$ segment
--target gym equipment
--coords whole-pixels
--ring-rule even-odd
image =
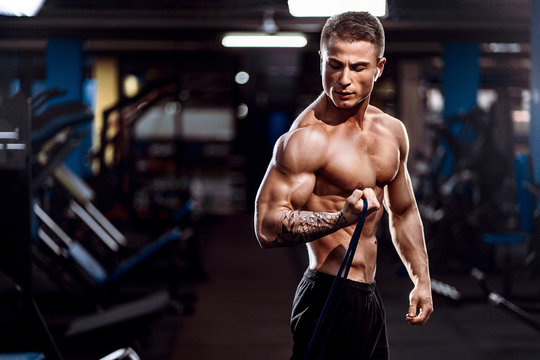
[[[167,81],[159,83],[150,84],[133,97],[122,100],[110,108],[104,111],[103,116],[103,124],[102,129],[99,135],[100,139],[100,146],[94,155],[94,159],[97,163],[99,173],[111,171],[118,167],[122,169],[131,170],[129,166],[124,166],[129,162],[132,128],[136,122],[146,110],[165,98],[172,98],[176,100],[178,97],[178,86],[175,81]],[[112,155],[106,155],[108,151]]]
[[[81,203],[73,204],[71,209],[78,211],[81,218],[85,217],[88,224],[99,223],[115,242],[121,242],[121,237],[114,233],[93,207],[83,200],[89,200],[89,192],[60,164],[71,146],[62,147],[57,144],[70,144],[74,139],[69,137],[78,132],[74,129],[78,123],[88,120],[90,114],[83,112],[76,116],[60,116],[58,121],[47,122],[32,135],[30,116],[32,105],[34,110],[42,106],[49,95],[42,95],[42,104],[31,103],[27,97],[19,93],[9,99],[3,99],[0,109],[0,183],[4,189],[3,200],[0,204],[0,219],[3,231],[0,243],[0,276],[6,275],[14,282],[9,290],[13,295],[13,304],[16,309],[8,317],[2,316],[2,350],[14,351],[0,355],[0,359],[63,359],[55,341],[34,299],[32,288],[32,271],[31,252],[36,247],[31,245],[32,239],[38,238],[43,245],[58,258],[67,257],[61,264],[79,259],[88,261],[81,268],[91,269],[94,275],[100,272],[97,262],[92,262],[92,256],[85,256],[85,248],[72,239],[38,206],[33,208],[32,194],[36,189],[31,186],[31,167],[35,166],[38,179],[42,180],[54,173],[58,182],[74,185],[73,191]],[[126,326],[128,331],[121,331],[127,334],[131,333],[135,324],[148,323],[158,314],[171,308],[179,308],[178,304],[170,298],[168,292],[161,291],[140,299],[122,303],[108,309],[101,307],[100,311],[72,321],[68,336],[81,337],[88,333],[96,334],[105,329]],[[148,260],[160,245],[177,242],[181,233],[175,229],[141,253],[125,261],[112,273],[100,280],[107,284],[116,283],[133,269]],[[37,156],[32,156],[33,145],[41,148],[49,145],[59,151],[49,152],[45,166],[36,163]],[[138,359],[138,355],[131,349],[125,348],[107,356],[106,359]],[[65,106],[61,112],[59,107],[46,109],[40,114],[45,118],[54,112],[61,113],[71,107]],[[32,209],[39,213],[42,226],[32,227]],[[57,137],[48,145],[49,134],[59,132]],[[5,326],[10,319],[16,317],[14,326]],[[61,277],[63,273],[57,273],[55,277]],[[70,110],[81,108],[74,105]],[[7,311],[12,306],[3,306]],[[94,223],[87,216],[92,216]],[[3,295],[8,294],[3,288]]]
[[[119,349],[99,359],[100,360],[140,360],[139,355],[130,347]],[[18,353],[4,354],[0,354],[0,360],[46,360],[45,355],[41,353],[33,352],[29,352],[27,353]]]
[[[87,134],[87,129],[82,125],[87,125],[93,120],[93,113],[87,106],[79,102],[69,103],[52,106],[47,106],[47,102],[56,96],[63,95],[61,91],[55,89],[43,91],[31,99],[32,133],[32,144],[33,148],[32,165],[33,189],[41,184],[46,177],[76,148]]]
[[[123,329],[120,333],[128,335],[141,324],[146,324],[158,314],[172,308],[181,308],[166,291],[152,293],[141,299],[125,299],[110,308],[113,299],[111,290],[136,269],[145,264],[157,254],[177,245],[180,238],[180,229],[174,229],[129,258],[124,259],[111,269],[103,266],[88,250],[81,242],[74,240],[44,211],[38,200],[50,201],[51,197],[43,183],[47,179],[54,179],[71,198],[68,204],[69,209],[78,219],[94,232],[110,253],[118,253],[120,248],[127,245],[127,240],[92,203],[94,192],[85,182],[66,167],[62,162],[77,143],[81,134],[77,127],[94,118],[87,108],[81,104],[65,104],[43,109],[46,99],[55,96],[59,91],[50,91],[42,94],[31,102],[36,128],[28,142],[34,150],[31,164],[35,175],[32,190],[37,199],[26,201],[28,222],[27,230],[32,229],[33,246],[31,248],[34,254],[47,255],[47,265],[56,262],[55,266],[49,269],[50,278],[59,282],[69,272],[75,277],[74,282],[92,289],[98,301],[98,311],[70,321],[63,338],[84,337],[89,333],[95,338],[100,336],[105,329]],[[126,354],[130,354],[134,360],[136,353],[127,351],[116,354],[116,358],[128,358]],[[49,355],[50,351],[46,351],[47,358],[60,358],[59,354]],[[34,256],[34,261],[46,263]],[[31,213],[33,221],[34,226],[30,226]],[[88,300],[88,296],[83,294],[84,300]],[[29,260],[30,256],[20,257]],[[28,107],[28,99],[24,99]],[[31,172],[27,169],[27,177]]]
[[[100,359],[101,360],[140,360],[140,358],[138,355],[132,348],[128,347],[128,348],[119,349],[112,353]]]
[[[39,226],[37,236],[57,255],[69,258],[79,269],[83,270],[84,274],[99,287],[107,287],[118,282],[133,271],[142,265],[160,251],[164,251],[169,247],[175,246],[179,243],[181,235],[180,229],[174,229],[167,233],[132,257],[125,260],[115,268],[109,271],[102,266],[87,250],[82,244],[71,239],[37,203],[34,203],[33,208],[34,212],[41,222],[58,238],[61,243],[57,244],[48,233],[50,233]]]
[[[138,300],[111,307],[104,311],[89,315],[80,317],[72,321],[65,333],[65,337],[74,337],[88,334],[112,326],[118,327],[120,325],[125,326],[131,322],[147,317],[153,316],[171,307],[171,300],[169,294],[164,291],[160,291]]]
[[[480,270],[474,267],[471,271],[471,276],[477,281],[489,303],[510,314],[535,330],[540,332],[540,319],[535,318],[529,313],[499,294],[490,290],[487,284],[484,273]]]
[[[119,246],[127,246],[127,238],[94,206],[93,201],[95,195],[93,190],[79,177],[75,174],[65,165],[61,164],[54,169],[54,177],[68,190],[70,194],[74,196],[77,202],[71,201],[70,207],[73,211],[83,221],[98,234],[101,239],[105,242],[112,251],[117,251]]]
[[[456,303],[461,303],[463,296],[456,287],[438,280],[432,278],[431,283],[432,291],[437,294],[442,296]]]
[[[157,223],[159,227],[167,223],[172,215],[183,202],[188,200],[190,196],[188,176],[190,169],[180,175],[177,171],[182,144],[172,137],[168,139],[157,139],[150,141],[137,139],[135,132],[140,120],[156,107],[166,103],[173,103],[179,107],[179,96],[180,88],[176,79],[148,83],[135,97],[125,98],[103,112],[103,124],[99,137],[99,144],[92,155],[93,167],[95,176],[92,182],[93,186],[105,189],[108,195],[97,205],[102,209],[121,208],[124,218],[152,227]]]
[[[3,344],[8,341],[9,347],[2,346],[1,351],[11,352],[0,356],[43,356],[51,360],[63,358],[55,341],[61,341],[71,345],[76,339],[115,342],[115,347],[130,343],[141,334],[140,330],[162,313],[175,308],[177,315],[184,308],[170,288],[154,292],[145,284],[137,288],[137,282],[128,283],[130,293],[118,292],[126,279],[140,267],[154,260],[158,253],[175,254],[181,238],[192,231],[188,228],[183,231],[175,228],[126,258],[127,239],[93,204],[95,193],[84,181],[62,163],[86,131],[80,127],[93,119],[91,112],[81,104],[65,104],[46,107],[47,100],[55,96],[59,91],[47,91],[31,100],[22,94],[3,100],[0,109],[0,182],[5,190],[0,207],[3,235],[0,244],[0,276],[8,275],[13,281],[8,298],[17,309],[8,316],[1,315]],[[74,306],[79,313],[84,307],[84,316],[72,314],[68,317],[62,307],[59,318],[48,312],[44,318],[34,300],[31,281],[33,264],[41,265],[50,278],[58,284],[69,277],[71,282],[60,288],[68,291],[73,284],[85,293],[67,292],[53,304],[55,308],[64,301],[69,302],[75,294]],[[107,258],[116,257],[113,267],[96,258],[88,244],[73,236],[53,217],[63,217],[62,209],[74,215],[72,219],[90,230],[107,252]],[[62,192],[68,199],[65,209],[54,207],[55,195],[51,189]],[[136,354],[127,348],[109,357],[137,359]],[[192,207],[190,203],[180,213],[179,221],[184,227],[185,217],[191,213]],[[46,283],[46,293],[39,293],[39,300],[46,301],[51,294]],[[44,319],[49,320],[51,314],[54,318],[52,333]],[[5,326],[13,318],[14,326]],[[12,306],[2,306],[7,312]],[[49,205],[54,211],[47,212]]]
[[[16,298],[15,305],[19,318],[16,326],[9,328],[14,332],[10,336],[19,336],[25,339],[20,346],[30,346],[31,350],[38,349],[49,359],[61,359],[61,355],[34,299],[32,291],[32,268],[30,252],[30,210],[31,197],[30,184],[30,160],[31,148],[30,135],[31,131],[28,98],[21,93],[17,93],[13,96],[3,100],[0,109],[0,187],[3,191],[0,206],[0,219],[2,231],[2,241],[0,241],[0,270],[14,281],[10,291],[14,293]],[[13,346],[18,346],[18,339],[3,338]],[[16,329],[21,329],[20,335]],[[28,350],[23,348],[17,350]]]
[[[111,256],[120,257],[120,250],[126,250],[129,244],[125,236],[95,207],[92,201],[95,195],[93,190],[79,177],[63,164],[56,166],[53,172],[54,178],[66,191],[72,198],[68,200],[67,209],[86,225],[106,248],[110,251],[103,254],[104,259],[110,260]],[[182,223],[191,215],[193,208],[192,201],[188,201],[176,212],[173,226],[179,227],[181,225],[187,229],[189,226]],[[152,246],[147,248],[157,251],[159,246],[167,246],[168,243],[163,241],[161,236],[160,239],[155,240]],[[188,241],[188,237],[184,235],[183,242]],[[141,254],[145,253],[140,250]],[[189,231],[184,233],[187,235]]]
[[[73,126],[85,123],[93,119],[93,115],[89,108],[83,104],[79,103],[59,105],[47,109],[39,116],[33,116],[32,122],[33,128],[35,125],[35,130],[33,130],[31,140],[34,145],[38,146],[49,139],[51,133],[56,134],[61,130],[69,126]]]
[[[42,183],[45,178],[53,178],[64,190],[67,194],[66,206],[68,211],[76,216],[97,238],[98,242],[93,242],[85,249],[81,242],[72,243],[64,230],[61,238],[65,246],[72,250],[74,254],[79,254],[78,261],[91,267],[84,269],[93,281],[100,285],[113,283],[136,267],[179,242],[180,236],[176,229],[164,234],[142,249],[138,250],[127,258],[122,253],[127,252],[127,239],[94,205],[95,193],[86,182],[61,162],[74,147],[73,133],[77,131],[76,125],[89,121],[90,117],[88,108],[80,104],[65,104],[48,108],[37,115],[41,125],[38,136],[34,133],[33,139],[36,150],[34,169],[37,174],[34,184],[34,195],[44,198],[43,204],[52,202],[48,189],[42,190]],[[57,245],[43,229],[35,234],[58,256]],[[187,201],[180,210],[176,219],[180,223],[192,213],[191,201]],[[42,220],[46,219],[49,224],[54,222],[41,205],[37,209]],[[37,99],[53,97],[60,92],[55,90],[42,93]],[[57,202],[52,205],[56,214],[62,205]],[[184,243],[189,240],[186,235],[194,232],[186,231],[181,239]],[[114,269],[110,274],[103,270],[107,266]],[[37,105],[34,109],[35,113],[43,105]],[[61,225],[55,224],[55,229],[60,229]],[[94,256],[102,256],[99,260]],[[87,260],[81,261],[81,256]],[[103,266],[97,266],[101,262]]]
[[[483,241],[483,234],[505,232],[512,228],[515,222],[512,159],[499,148],[496,137],[493,132],[493,115],[478,109],[474,109],[469,113],[445,120],[443,124],[436,124],[429,126],[433,133],[433,155],[420,162],[421,168],[415,182],[415,191],[426,234],[426,241],[432,269],[466,271],[474,266],[479,266],[489,260],[489,249]]]
[[[484,243],[496,246],[503,247],[505,257],[502,264],[503,276],[503,295],[507,296],[511,296],[512,270],[512,260],[510,250],[510,246],[517,245],[525,245],[529,243],[533,254],[535,244],[538,240],[532,238],[532,234],[534,229],[534,222],[535,200],[533,194],[526,188],[526,184],[531,184],[532,173],[528,156],[519,152],[515,157],[514,166],[516,189],[516,196],[518,203],[518,210],[519,228],[512,232],[496,233],[487,233],[483,235],[483,239]],[[530,244],[531,240],[534,243]]]
[[[78,103],[70,103],[47,108],[33,119],[33,122],[41,126],[32,134],[32,144],[36,154],[33,169],[34,178],[33,187],[34,192],[39,189],[45,178],[52,174],[56,180],[60,183],[77,199],[84,209],[72,205],[74,211],[101,239],[112,251],[118,251],[120,245],[126,245],[126,239],[97,209],[92,203],[94,192],[62,162],[77,145],[78,125],[90,122],[93,118],[93,114],[85,105]],[[51,98],[61,92],[55,90],[42,93],[37,98]],[[43,105],[36,105],[37,109]],[[38,110],[34,108],[34,114]]]
[[[330,333],[336,310],[340,302],[344,287],[354,256],[364,223],[367,211],[367,201],[364,197],[362,212],[352,236],[348,247],[331,288],[324,306],[322,310],[318,321],[309,344],[304,358],[305,360],[309,359],[310,354],[314,347],[321,329],[324,318],[337,291],[337,297],[335,301],[333,311],[326,330],[319,353],[318,359],[321,359],[324,354],[328,337]]]

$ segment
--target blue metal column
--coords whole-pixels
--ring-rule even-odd
[[[479,47],[477,43],[459,42],[450,42],[445,44],[444,49],[444,64],[442,86],[444,101],[444,106],[443,117],[447,119],[470,112],[477,105],[477,93],[480,82],[479,57]],[[448,144],[442,143],[445,156],[441,159],[440,174],[443,178],[449,177],[453,172],[455,156]],[[454,135],[459,136],[462,130],[462,124],[458,123],[454,123],[450,125],[450,130]]]
[[[80,101],[82,100],[83,79],[83,72],[84,68],[83,63],[82,42],[77,39],[52,39],[48,41],[46,51],[46,88],[49,89],[57,88],[66,91],[66,95],[52,100],[49,104],[55,104]]]
[[[540,183],[540,1],[531,1],[531,20],[530,24],[531,30],[531,61],[532,65],[531,72],[531,102],[530,133],[529,138],[530,152],[532,160],[534,179],[536,183]]]
[[[46,89],[52,89],[56,88],[67,92],[65,95],[52,99],[48,104],[48,106],[72,102],[83,102],[83,96],[84,62],[82,47],[82,41],[78,39],[52,39],[48,41],[46,51]],[[91,146],[91,124],[80,125],[87,131],[87,135],[82,142],[65,160],[66,165],[74,172],[83,177],[90,174],[90,168],[84,159]]]
[[[477,103],[477,92],[480,84],[479,57],[479,47],[477,43],[446,43],[444,47],[443,93],[444,97],[444,117],[447,118],[466,113],[473,109]]]

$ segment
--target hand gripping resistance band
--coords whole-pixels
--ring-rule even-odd
[[[335,315],[339,303],[343,292],[344,287],[359,240],[365,220],[367,209],[367,201],[364,197],[362,212],[350,241],[349,245],[333,283],[324,306],[322,310],[305,355],[304,360],[308,360],[313,347],[316,341],[324,319],[329,308],[336,291],[338,291],[332,314],[329,320],[325,335],[323,339],[322,345],[317,359],[322,359]]]

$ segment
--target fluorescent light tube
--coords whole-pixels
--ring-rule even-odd
[[[222,40],[222,45],[226,47],[274,47],[297,48],[305,47],[307,43],[307,39],[305,35],[300,33],[284,33],[278,33],[274,35],[270,35],[263,33],[226,33]]]
[[[387,4],[386,0],[303,0],[288,0],[289,10],[290,14],[296,17],[329,17],[336,14],[348,11],[369,11],[372,15],[381,17],[387,15]]]

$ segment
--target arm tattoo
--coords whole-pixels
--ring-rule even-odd
[[[279,226],[277,238],[273,242],[273,246],[293,246],[298,244],[310,242],[329,234],[348,225],[346,219],[341,211],[332,213],[326,212],[317,212],[294,210],[290,210],[285,213],[281,219]]]

